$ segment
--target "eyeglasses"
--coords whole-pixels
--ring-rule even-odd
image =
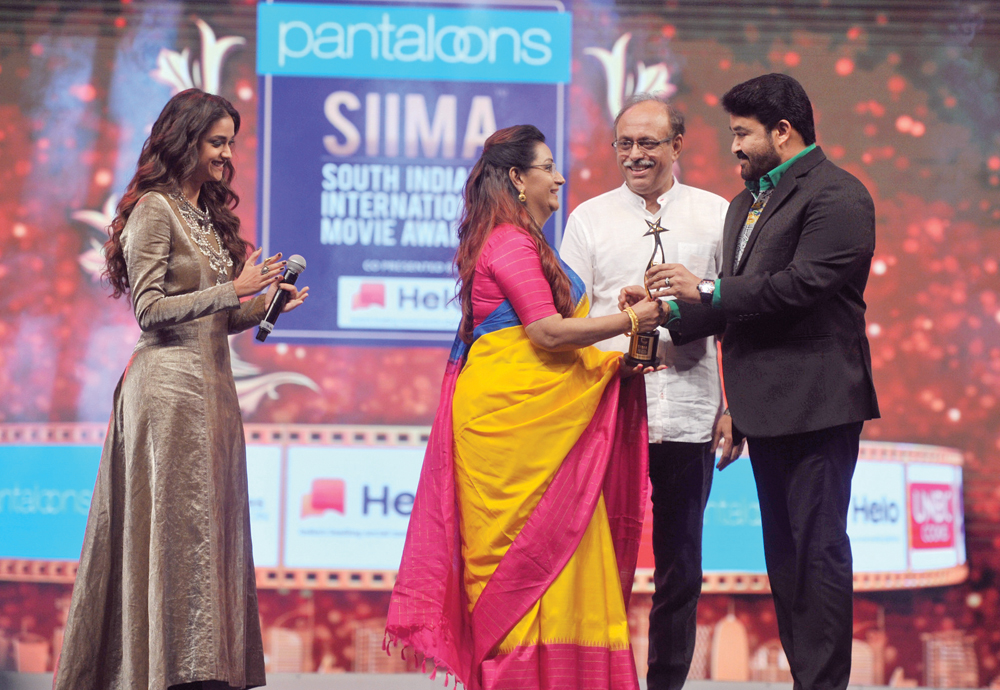
[[[631,153],[633,146],[638,145],[640,150],[647,153],[652,151],[662,144],[669,142],[677,136],[674,135],[662,140],[645,139],[635,140],[624,138],[612,142],[612,146],[620,153],[626,154]]]
[[[541,170],[551,175],[553,175],[556,169],[554,163],[546,163],[548,164],[534,165],[530,165],[526,167],[531,168],[536,168]]]

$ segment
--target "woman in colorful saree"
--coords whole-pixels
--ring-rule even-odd
[[[436,669],[455,675],[469,690],[638,689],[626,615],[638,549],[646,475],[646,406],[641,376],[619,377],[619,355],[599,351],[591,344],[625,331],[652,328],[660,321],[659,303],[648,300],[633,306],[633,312],[590,319],[583,284],[546,243],[540,228],[559,206],[558,192],[563,180],[539,129],[526,124],[497,131],[488,140],[467,181],[456,261],[461,283],[462,322],[446,369],[438,412],[430,436],[387,623],[387,642],[412,648]]]

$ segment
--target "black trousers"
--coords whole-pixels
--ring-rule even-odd
[[[652,486],[654,575],[655,590],[650,611],[647,684],[648,690],[677,690],[684,685],[694,653],[696,629],[696,611],[702,583],[702,533],[704,513],[711,486],[714,468],[714,455],[710,450],[710,443],[665,442],[649,444],[649,472]]]
[[[748,438],[749,450],[760,502],[766,564],[776,610],[779,635],[793,675],[795,690],[842,690],[848,686],[851,664],[853,621],[853,588],[852,553],[846,529],[852,478],[857,460],[862,422],[804,433],[770,438]]]

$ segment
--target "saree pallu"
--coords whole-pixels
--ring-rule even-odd
[[[616,354],[588,348],[552,354],[532,346],[508,301],[504,302],[476,329],[471,347],[456,338],[445,373],[440,404],[430,436],[387,623],[386,643],[411,647],[437,670],[452,674],[470,690],[581,688],[627,690],[638,689],[626,615],[637,558],[646,486],[647,439],[644,385],[641,375],[619,382]],[[573,317],[585,317],[589,306],[583,295]],[[575,295],[582,295],[580,280],[571,274]]]

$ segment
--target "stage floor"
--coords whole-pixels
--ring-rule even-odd
[[[329,675],[309,674],[268,674],[266,687],[270,690],[422,690],[439,689],[443,687],[443,675],[432,681],[420,674],[368,674],[345,673]],[[0,672],[0,690],[52,690],[52,674],[23,674]],[[787,690],[792,686],[788,683],[702,681],[689,681],[685,686],[685,690]],[[882,690],[886,686],[851,686],[852,690]],[[645,680],[640,680],[640,687],[645,690]],[[448,688],[455,688],[452,681]]]

